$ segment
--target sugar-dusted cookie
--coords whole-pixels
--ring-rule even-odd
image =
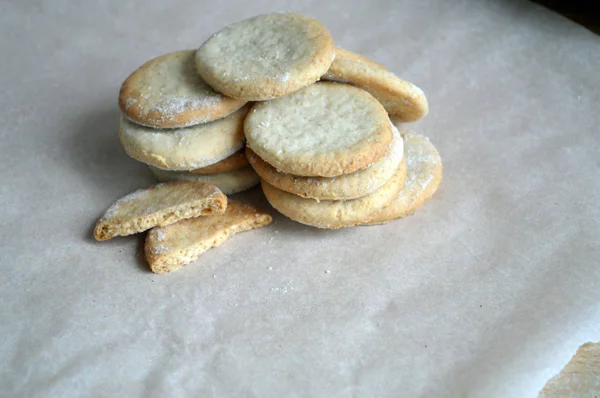
[[[134,123],[122,116],[120,124],[119,135],[123,146],[128,155],[137,160],[159,168],[173,170],[189,170],[204,167],[220,161],[230,156],[241,149],[244,145],[243,122],[249,107],[244,107],[226,117],[213,122],[179,129],[160,130],[142,126]]]
[[[224,213],[227,203],[227,198],[216,186],[203,182],[174,182],[159,184],[147,189],[141,189],[120,199],[112,205],[98,221],[94,230],[94,235],[97,240],[106,240],[118,236],[125,236],[141,232],[154,227],[167,225],[183,219],[204,215]]]
[[[393,125],[394,137],[389,153],[367,168],[356,172],[335,177],[302,177],[278,171],[255,154],[250,148],[246,149],[250,163],[262,179],[279,189],[307,198],[333,200],[353,199],[364,196],[378,189],[390,179],[397,171],[403,156],[403,140],[397,129]]]
[[[256,103],[247,116],[244,127],[248,145],[258,156],[278,170],[300,176],[313,176],[330,177],[351,173],[364,169],[387,154],[393,137],[391,125],[387,113],[378,101],[364,90],[345,84],[326,82],[320,82],[309,86],[287,96],[270,101]]]
[[[154,228],[147,235],[145,245],[145,255],[152,271],[156,273],[164,273],[172,271],[195,260],[203,253],[209,249],[218,246],[231,236],[237,233],[261,227],[270,224],[272,220],[271,216],[254,207],[239,202],[234,200],[230,200],[225,213],[208,217],[200,217],[188,219],[163,227]]]
[[[244,149],[242,149],[230,156],[216,163],[200,168],[187,171],[190,173],[203,175],[210,174],[215,174],[224,173],[240,169],[249,165]]]
[[[169,171],[155,168],[150,166],[151,171],[159,181],[203,181],[216,186],[224,193],[228,195],[240,192],[251,188],[259,184],[260,179],[256,172],[249,166],[228,172],[216,174],[208,174],[204,175],[185,172]]]
[[[185,50],[164,55],[147,62],[131,74],[122,85],[119,96],[119,105],[123,113],[130,119],[139,124],[157,128],[169,128],[182,127],[209,122],[221,118],[243,106],[245,101],[224,96],[213,89],[203,81],[196,71],[194,58],[195,50]]]
[[[204,42],[196,53],[196,63],[198,72],[206,82],[219,92],[232,97],[247,100],[264,100],[286,95],[315,82],[328,70],[334,56],[334,45],[331,36],[325,27],[317,21],[302,15],[291,13],[272,13],[258,16],[238,22],[223,29]]]
[[[320,228],[334,229],[362,224],[374,213],[392,201],[403,187],[406,173],[405,161],[402,161],[396,174],[385,184],[377,190],[370,194],[357,199],[336,201],[332,200],[323,200],[318,202],[313,199],[304,198],[278,189],[263,180],[262,187],[264,194],[273,207],[286,216],[295,221]]]
[[[403,131],[405,153],[404,156],[407,168],[406,178],[404,187],[390,204],[373,214],[370,218],[367,224],[378,224],[387,222],[397,218],[403,217],[413,212],[430,199],[437,189],[442,179],[442,164],[441,159],[436,149],[427,137],[422,136],[409,131]]]
[[[428,102],[422,90],[415,85],[399,78],[380,65],[362,56],[339,48],[336,52],[336,57],[329,70],[322,76],[322,80],[330,80],[352,84],[369,92],[382,104],[388,113],[400,122],[412,122],[424,117],[428,112]]]

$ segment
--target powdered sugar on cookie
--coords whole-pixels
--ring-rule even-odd
[[[273,98],[291,93],[318,80],[329,67],[334,54],[333,40],[325,27],[313,19],[298,14],[288,13],[274,13],[262,15],[233,24],[210,37],[197,51],[196,60],[198,72],[206,82],[220,92],[232,97],[250,100],[261,100]]]
[[[240,150],[244,144],[243,124],[248,108],[244,107],[230,115],[214,122],[179,129],[167,130],[160,130],[146,127],[133,123],[125,118],[121,120],[119,132],[122,144],[128,154],[135,159],[159,168],[174,170],[188,170],[204,167],[220,161]]]
[[[119,101],[122,110],[129,119],[139,124],[151,127],[164,128],[171,128],[188,126],[212,121],[222,117],[238,109],[244,105],[244,101],[226,97],[222,94],[217,92],[202,80],[196,71],[194,59],[195,50],[186,50],[165,55],[152,60],[145,64],[128,77],[122,86]]]
[[[136,191],[118,200],[105,212],[104,216],[99,219],[94,231],[95,239],[104,240],[117,236],[123,236],[141,232],[156,226],[167,225],[180,220],[205,214],[223,213],[227,205],[227,198],[217,187],[203,182],[175,182],[173,183],[162,183],[150,188]]]
[[[407,170],[404,188],[400,191],[395,199],[389,204],[371,217],[367,224],[378,224],[387,222],[397,218],[403,217],[413,212],[430,199],[437,189],[442,179],[442,164],[441,159],[436,149],[427,137],[408,131],[403,131],[405,151],[405,158]]]
[[[330,177],[354,172],[363,169],[386,154],[392,139],[392,132],[389,119],[383,107],[370,95],[364,91],[349,85],[320,82],[281,98],[256,104],[246,119],[244,128],[249,147],[264,160],[277,169],[296,175]]]

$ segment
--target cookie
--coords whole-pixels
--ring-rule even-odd
[[[122,116],[120,124],[119,135],[123,146],[128,155],[137,160],[159,168],[173,170],[189,170],[204,167],[220,161],[230,156],[241,149],[244,145],[243,123],[249,107],[243,107],[229,116],[213,122],[179,129],[161,130],[142,126],[134,123]]]
[[[402,161],[395,175],[379,189],[370,194],[357,199],[340,201],[328,200],[317,201],[313,199],[307,199],[278,189],[263,180],[262,189],[267,199],[275,209],[294,221],[320,228],[334,229],[358,225],[364,223],[372,214],[388,204],[396,197],[403,186],[406,173],[405,161]]]
[[[410,214],[430,199],[437,189],[442,179],[442,171],[443,167],[439,154],[434,146],[427,137],[422,136],[409,131],[403,131],[404,143],[404,156],[407,168],[406,178],[404,187],[399,193],[393,202],[371,216],[370,220],[365,224],[381,224]]]
[[[340,47],[335,47],[336,58],[345,59],[365,63],[378,69],[387,70],[384,66],[357,53],[344,49]]]
[[[291,13],[272,13],[258,16],[230,25],[212,36],[200,46],[196,54],[197,71],[204,80],[216,90],[228,96],[245,100],[263,100],[283,96],[298,90],[315,82],[327,71],[334,57],[334,45],[331,36],[325,27],[317,21],[302,15]]]
[[[228,238],[234,234],[268,225],[272,220],[271,216],[253,207],[231,199],[224,214],[187,219],[167,226],[152,229],[147,235],[145,245],[145,255],[152,271],[156,273],[164,273],[172,271],[195,260],[210,248],[219,246]]]
[[[113,204],[98,221],[94,230],[94,235],[97,240],[106,240],[118,236],[124,236],[138,233],[157,226],[164,226],[188,218],[204,215],[224,213],[227,203],[227,197],[216,187],[210,184],[202,182],[175,182],[159,184],[147,189],[140,189],[120,199]]]
[[[124,115],[138,124],[158,128],[170,128],[183,127],[210,122],[221,118],[242,107],[245,101],[224,96],[213,89],[203,81],[196,71],[194,50],[185,50],[164,55],[147,62],[130,75],[122,85],[119,96],[119,105]]]
[[[345,84],[326,82],[320,82],[309,86],[287,96],[270,101],[256,103],[249,113],[245,121],[244,128],[248,146],[260,157],[278,170],[300,176],[311,176],[332,177],[364,169],[387,154],[393,137],[389,118],[384,108],[372,95],[361,89]]]
[[[428,113],[428,102],[422,90],[415,85],[399,78],[380,65],[348,50],[337,51],[336,57],[329,70],[322,76],[322,80],[330,80],[352,84],[369,92],[382,104],[388,113],[400,122],[412,122],[420,119]]]
[[[368,168],[349,174],[341,175],[337,177],[303,177],[277,171],[276,169],[258,157],[250,148],[246,149],[250,163],[262,179],[279,189],[307,198],[333,200],[353,199],[364,196],[378,189],[390,179],[396,172],[403,157],[403,140],[396,128],[393,125],[394,137],[390,151],[385,157],[380,159]]]
[[[242,149],[230,156],[218,162],[211,165],[196,169],[191,170],[187,171],[190,173],[203,175],[210,174],[216,174],[228,172],[233,171],[240,169],[249,165],[244,149]]]
[[[577,352],[559,374],[550,379],[539,394],[538,398],[588,397],[600,397],[600,343],[594,343],[588,342],[580,347]]]
[[[259,177],[252,167],[248,166],[234,171],[224,173],[203,175],[184,172],[168,171],[155,168],[150,166],[151,171],[159,181],[203,181],[216,186],[224,193],[228,195],[240,192],[251,188],[257,185],[260,181]]]

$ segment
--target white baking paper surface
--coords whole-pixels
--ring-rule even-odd
[[[167,1],[14,1],[0,3],[0,132],[1,136],[0,233],[0,397],[200,397],[408,396],[531,397],[564,366],[581,343],[600,339],[600,206],[600,38],[576,24],[526,1],[303,1],[260,0],[239,2]],[[277,214],[271,227],[238,235],[185,268],[168,275],[153,275],[140,255],[142,237],[121,238],[100,244],[91,238],[95,220],[116,198],[153,182],[148,168],[128,158],[117,141],[118,86],[133,69],[152,57],[178,49],[193,48],[224,25],[262,12],[294,10],[316,17],[329,28],[337,44],[370,57],[423,88],[430,100],[430,115],[410,128],[431,137],[444,159],[444,180],[435,198],[413,216],[384,226],[325,231],[296,224]],[[258,189],[239,197],[270,210]]]

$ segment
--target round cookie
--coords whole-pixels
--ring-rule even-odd
[[[124,115],[139,124],[157,128],[169,128],[184,127],[208,122],[221,118],[243,106],[245,101],[224,96],[213,89],[201,79],[196,70],[194,57],[195,50],[185,50],[160,56],[144,64],[130,75],[122,85],[119,95],[119,105]]]
[[[216,90],[228,96],[246,100],[264,100],[286,95],[315,82],[327,71],[334,57],[334,45],[330,34],[322,24],[311,18],[293,13],[273,13],[261,15],[238,22],[223,29],[206,40],[197,51],[196,56],[197,70],[201,77]]]
[[[237,170],[244,167],[249,165],[244,149],[242,149],[230,156],[218,162],[208,166],[187,171],[190,173],[203,175],[224,173],[232,171]]]
[[[142,126],[134,123],[122,116],[120,124],[119,135],[123,146],[128,155],[137,160],[159,168],[173,170],[189,170],[204,167],[220,161],[230,156],[242,148],[244,144],[243,123],[250,106],[246,106],[226,117],[213,122],[179,129],[167,130],[160,130]]]
[[[407,131],[403,133],[404,140],[405,158],[407,169],[407,174],[404,187],[399,193],[394,201],[379,211],[372,215],[366,224],[381,224],[414,212],[418,208],[430,199],[437,189],[442,179],[442,171],[443,167],[439,154],[434,146],[427,137]]]
[[[240,192],[251,188],[255,186],[260,182],[260,178],[253,169],[249,166],[236,170],[224,173],[204,175],[195,174],[184,172],[168,171],[149,166],[152,172],[159,182],[174,181],[201,181],[209,183],[219,188],[224,194],[228,195]]]
[[[340,201],[326,200],[318,202],[312,199],[308,199],[277,189],[262,179],[262,188],[266,197],[274,208],[289,218],[298,222],[320,228],[334,229],[362,224],[373,214],[392,201],[403,187],[406,170],[405,162],[402,161],[396,174],[382,187],[370,194],[357,199]]]
[[[311,176],[332,177],[364,169],[387,154],[393,135],[388,115],[380,103],[371,95],[365,91],[350,85],[327,82],[320,82],[309,86],[287,96],[270,101],[256,103],[245,120],[244,129],[248,145],[258,156],[278,170],[300,176]]]
[[[364,196],[378,189],[390,179],[397,171],[403,156],[403,140],[396,128],[394,126],[394,139],[389,153],[369,167],[350,174],[341,175],[337,177],[302,177],[280,172],[259,158],[251,149],[247,148],[248,159],[261,178],[277,188],[306,198],[311,198],[319,200],[342,200],[353,199]]]
[[[340,47],[335,47],[336,58],[345,59],[365,63],[376,68],[383,70],[388,70],[384,66],[357,53],[344,49]]]
[[[336,57],[329,69],[322,77],[323,80],[330,80],[352,84],[369,92],[382,104],[388,113],[400,122],[412,122],[422,118],[428,113],[428,102],[422,90],[413,84],[399,78],[380,65],[358,54],[353,53],[347,50],[339,49],[336,53]]]

